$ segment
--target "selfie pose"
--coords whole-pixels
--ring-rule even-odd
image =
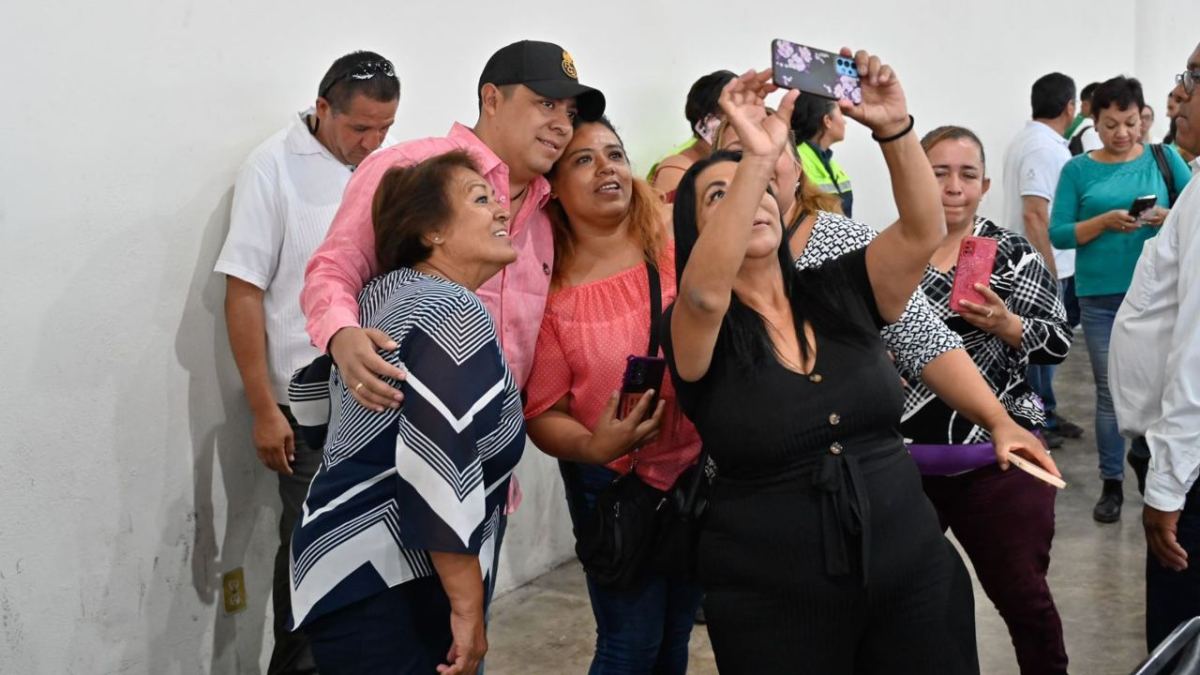
[[[745,74],[722,92],[721,108],[737,130],[745,154],[719,153],[692,166],[679,184],[674,216],[679,295],[667,314],[665,348],[681,406],[696,425],[705,448],[720,466],[700,540],[699,569],[715,657],[722,673],[790,672],[800,668],[813,671],[977,673],[972,594],[965,566],[941,532],[898,429],[902,405],[900,382],[878,336],[879,327],[900,317],[945,229],[936,181],[914,134],[902,90],[893,72],[876,57],[842,51],[861,79],[861,104],[839,101],[844,114],[871,128],[889,166],[900,220],[867,246],[812,270],[797,272],[782,238],[782,213],[768,186],[788,135],[795,93],[788,93],[775,115],[762,116],[763,96],[773,90],[769,72]],[[1022,448],[1053,473],[1053,464],[1035,448]],[[998,462],[1006,467],[1012,445],[996,448]]]

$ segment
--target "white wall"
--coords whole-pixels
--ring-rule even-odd
[[[1118,72],[1136,72],[1158,103],[1195,41],[1196,7],[1185,0],[1144,3],[1139,12],[1122,0],[1095,0],[1083,6],[1021,0],[1007,3],[863,2],[834,19],[827,3],[610,2],[602,6],[521,1],[510,7],[484,3],[384,2],[126,0],[106,3],[5,3],[0,10],[0,78],[5,92],[0,127],[0,358],[5,374],[0,396],[0,673],[254,673],[263,670],[269,638],[264,639],[277,508],[273,477],[260,467],[248,442],[249,426],[221,315],[223,282],[209,272],[226,229],[233,172],[249,150],[312,98],[317,81],[331,59],[356,48],[376,49],[396,61],[404,86],[396,133],[402,137],[442,134],[453,120],[474,121],[474,83],[488,54],[511,40],[528,37],[558,41],[573,52],[584,81],[603,87],[640,170],[687,134],[682,97],[697,75],[723,66],[738,70],[765,64],[770,38],[783,37],[834,47],[846,42],[871,47],[893,61],[906,86],[921,130],[949,121],[969,124],[982,134],[994,158],[1028,115],[1027,90],[1034,77],[1058,68],[1082,83]],[[553,464],[532,450],[521,469],[528,498],[506,539],[505,586],[510,587],[571,554],[564,506]],[[856,182],[856,215],[878,226],[892,215],[883,166],[865,131],[854,129],[838,155]],[[230,617],[220,609],[220,574],[244,566],[251,609]]]

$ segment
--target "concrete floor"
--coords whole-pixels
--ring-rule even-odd
[[[1130,673],[1144,657],[1144,566],[1145,544],[1140,521],[1141,502],[1131,475],[1126,484],[1126,502],[1121,522],[1104,526],[1093,521],[1090,513],[1100,490],[1093,430],[1093,383],[1082,336],[1077,336],[1073,352],[1055,376],[1060,413],[1087,429],[1083,439],[1068,442],[1054,456],[1069,486],[1060,492],[1056,508],[1057,528],[1050,570],[1050,582],[1063,622],[1071,672],[1098,675]],[[586,674],[592,654],[595,628],[580,566],[574,560],[495,601],[489,632],[490,648],[487,663],[488,675]],[[983,673],[1000,675],[1018,672],[1010,640],[1002,621],[976,582],[977,633]],[[717,673],[706,632],[699,625],[691,640],[691,674]]]

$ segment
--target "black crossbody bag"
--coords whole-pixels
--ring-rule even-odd
[[[637,458],[635,449],[633,466],[629,472],[617,478],[599,494],[591,517],[576,531],[576,553],[589,577],[600,586],[621,590],[629,588],[637,583],[648,568],[673,576],[691,577],[694,569],[695,543],[706,494],[703,469],[706,453],[701,454],[700,461],[677,479],[672,489],[665,492],[648,485],[636,475]],[[658,356],[660,327],[662,316],[660,279],[656,267],[646,263],[650,294],[650,335],[647,353],[651,356]]]

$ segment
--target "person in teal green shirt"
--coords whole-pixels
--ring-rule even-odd
[[[1167,214],[1170,203],[1166,174],[1170,174],[1176,193],[1181,192],[1191,176],[1190,169],[1175,150],[1162,146],[1167,172],[1160,168],[1151,147],[1141,143],[1141,108],[1145,105],[1139,81],[1121,76],[1102,83],[1092,95],[1092,114],[1103,148],[1074,157],[1063,167],[1053,202],[1049,232],[1052,244],[1059,249],[1076,249],[1076,289],[1081,311],[1081,320],[1096,387],[1096,409],[1095,426],[1103,491],[1092,515],[1096,521],[1108,523],[1118,521],[1123,501],[1122,482],[1124,473],[1125,443],[1119,432],[1107,379],[1108,344],[1115,316],[1128,289],[1144,243],[1156,235]],[[1155,195],[1158,203],[1135,218],[1128,211],[1136,197]]]

